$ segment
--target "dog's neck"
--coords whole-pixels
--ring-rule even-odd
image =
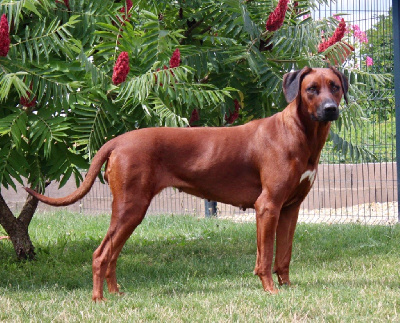
[[[299,132],[303,134],[308,145],[307,146],[310,164],[317,164],[322,150],[328,137],[331,124],[331,122],[322,122],[313,120],[309,113],[302,108],[301,103],[296,102],[296,100],[287,106],[287,108],[282,112],[284,119],[294,124],[294,126],[298,128]]]

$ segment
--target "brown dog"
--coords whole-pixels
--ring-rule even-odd
[[[289,105],[281,112],[271,117],[250,122],[242,126],[219,128],[150,128],[132,131],[115,138],[103,145],[95,156],[84,181],[76,191],[67,197],[54,199],[39,194],[27,188],[28,192],[45,203],[57,206],[69,205],[81,199],[90,189],[104,162],[106,162],[105,177],[109,184],[113,195],[111,223],[105,238],[93,255],[93,300],[103,300],[103,283],[105,278],[110,293],[119,293],[116,277],[116,266],[117,258],[123,246],[136,227],[140,224],[153,197],[163,189],[172,186],[193,195],[246,208],[255,208],[257,228],[257,258],[254,272],[260,277],[264,289],[271,293],[277,293],[273,282],[271,269],[273,257],[274,241],[276,236],[276,253],[273,271],[278,277],[279,284],[290,284],[289,273],[293,237],[301,203],[309,192],[315,178],[320,154],[328,135],[330,122],[338,118],[341,98],[346,95],[348,84],[346,77],[334,68],[313,69],[306,67],[299,71],[285,74],[283,81],[283,90]]]

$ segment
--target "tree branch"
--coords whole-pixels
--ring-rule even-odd
[[[204,18],[200,19],[202,20],[197,21],[190,25],[189,29],[185,31],[185,34],[184,34],[186,38],[190,36],[194,29],[201,25],[204,21]]]
[[[28,227],[38,206],[38,199],[28,194],[26,201],[22,209],[18,218],[24,226]]]
[[[5,201],[1,193],[0,194],[0,225],[4,228],[8,235],[11,235],[11,233],[14,229],[14,224],[15,218],[12,212]]]

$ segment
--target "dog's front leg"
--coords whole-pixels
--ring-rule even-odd
[[[275,235],[280,213],[280,206],[273,202],[269,196],[268,193],[263,191],[255,203],[257,231],[257,258],[254,273],[260,277],[264,290],[276,295],[278,291],[274,286],[271,267],[272,265],[274,245]]]
[[[289,277],[289,267],[291,259],[292,251],[292,247],[293,239],[297,222],[301,201],[300,201],[287,207],[284,207],[281,212],[278,223],[276,235],[276,243],[275,262],[273,270],[273,273],[276,273],[278,277],[278,281],[280,285],[290,285],[291,283]]]

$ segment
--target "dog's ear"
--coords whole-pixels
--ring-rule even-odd
[[[330,69],[338,76],[341,81],[342,88],[343,90],[344,99],[346,103],[347,105],[348,103],[348,98],[347,94],[349,86],[348,79],[344,74],[335,68],[336,67],[331,66]]]
[[[308,67],[304,67],[303,69],[297,71],[286,73],[283,77],[283,91],[287,102],[289,103],[293,101],[297,96],[300,90],[300,86],[302,78],[308,73],[312,70],[312,69]]]

